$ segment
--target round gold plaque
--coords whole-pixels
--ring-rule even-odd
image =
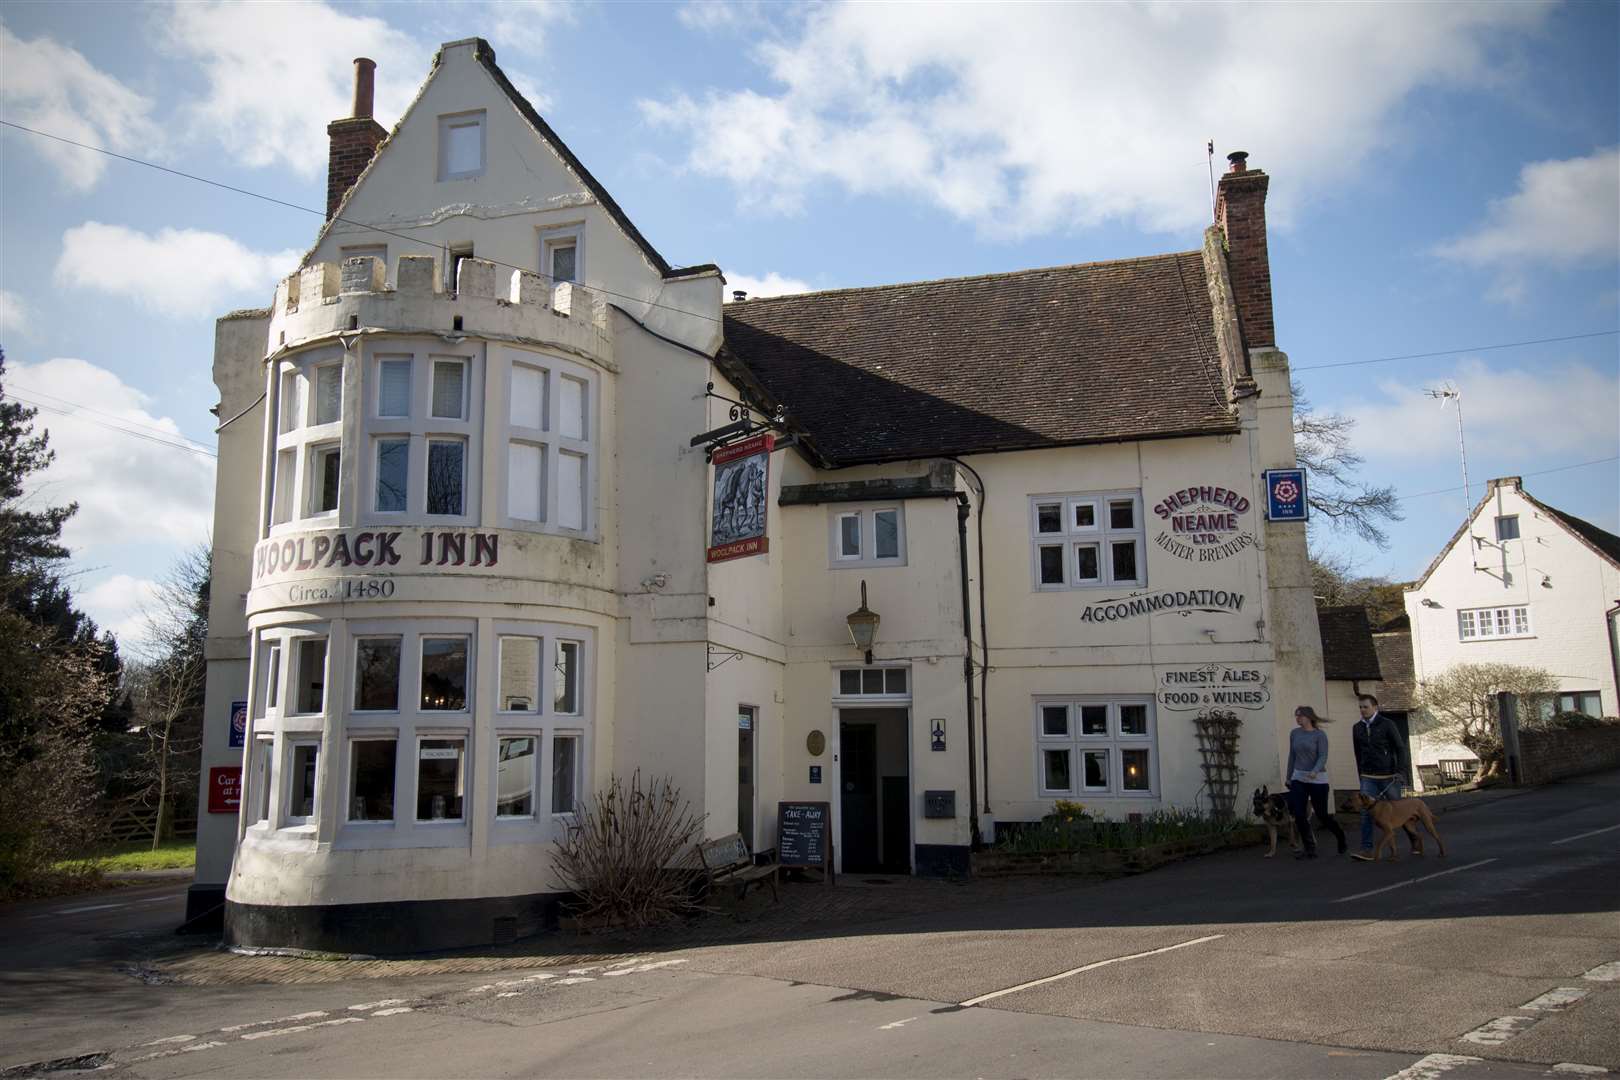
[[[822,731],[814,730],[808,734],[806,741],[807,750],[813,756],[820,756],[824,753],[826,746],[826,738]]]

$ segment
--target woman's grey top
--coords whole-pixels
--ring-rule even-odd
[[[1290,734],[1290,755],[1288,765],[1288,779],[1311,783],[1328,783],[1326,770],[1329,745],[1326,733],[1319,730],[1308,730],[1296,727]]]

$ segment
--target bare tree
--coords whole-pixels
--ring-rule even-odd
[[[1454,665],[1421,683],[1416,698],[1419,731],[1462,744],[1481,760],[1481,776],[1490,776],[1501,771],[1504,757],[1497,707],[1497,693],[1509,692],[1519,699],[1522,711],[1531,711],[1543,697],[1557,690],[1557,678],[1543,669],[1504,663],[1466,663]]]
[[[209,548],[199,546],[183,554],[161,582],[156,598],[146,612],[146,630],[140,663],[131,666],[130,678],[137,728],[144,738],[136,770],[137,800],[157,810],[151,843],[155,850],[171,831],[177,793],[195,790],[202,740],[202,719],[206,672],[205,650],[211,559]]]
[[[1389,541],[1383,525],[1405,519],[1391,485],[1372,485],[1355,477],[1365,459],[1351,448],[1351,433],[1357,421],[1340,413],[1320,413],[1314,410],[1297,380],[1291,387],[1294,400],[1294,436],[1297,463],[1308,472],[1309,506],[1337,529],[1348,529],[1365,541],[1386,548]]]

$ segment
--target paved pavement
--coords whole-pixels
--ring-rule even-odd
[[[893,917],[871,923],[846,914],[857,889],[839,887],[835,923],[768,917],[725,925],[738,941],[675,942],[632,956],[605,942],[602,956],[490,955],[408,961],[412,972],[345,978],[366,964],[325,964],[338,977],[325,983],[149,985],[113,968],[132,954],[159,952],[157,930],[183,908],[183,889],[127,890],[116,897],[130,907],[47,914],[44,904],[0,913],[0,946],[14,962],[0,976],[0,1067],[81,1055],[121,1076],[755,1076],[1309,1076],[1417,1080],[1570,1075],[1572,1067],[1620,1068],[1620,773],[1454,806],[1439,822],[1450,855],[1374,865],[1329,858],[1306,864],[1239,850],[1108,883],[1046,882],[1023,893],[914,883],[869,888],[869,895],[967,899],[932,908],[886,899]],[[204,954],[225,967],[244,958],[192,952],[137,969],[161,981]],[[455,968],[472,962],[505,969],[492,974]],[[815,887],[794,886],[786,909]],[[91,906],[98,898],[79,898],[56,909]]]

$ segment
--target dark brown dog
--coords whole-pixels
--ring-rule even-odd
[[[1422,851],[1412,827],[1414,822],[1421,824],[1437,844],[1439,856],[1445,856],[1445,847],[1436,829],[1431,811],[1422,799],[1412,798],[1393,800],[1375,800],[1357,791],[1350,800],[1356,809],[1369,812],[1381,833],[1372,852],[1372,861],[1377,861],[1386,844],[1390,852],[1390,861],[1398,861],[1395,833],[1396,829],[1404,829],[1414,842],[1414,854],[1421,855]]]

